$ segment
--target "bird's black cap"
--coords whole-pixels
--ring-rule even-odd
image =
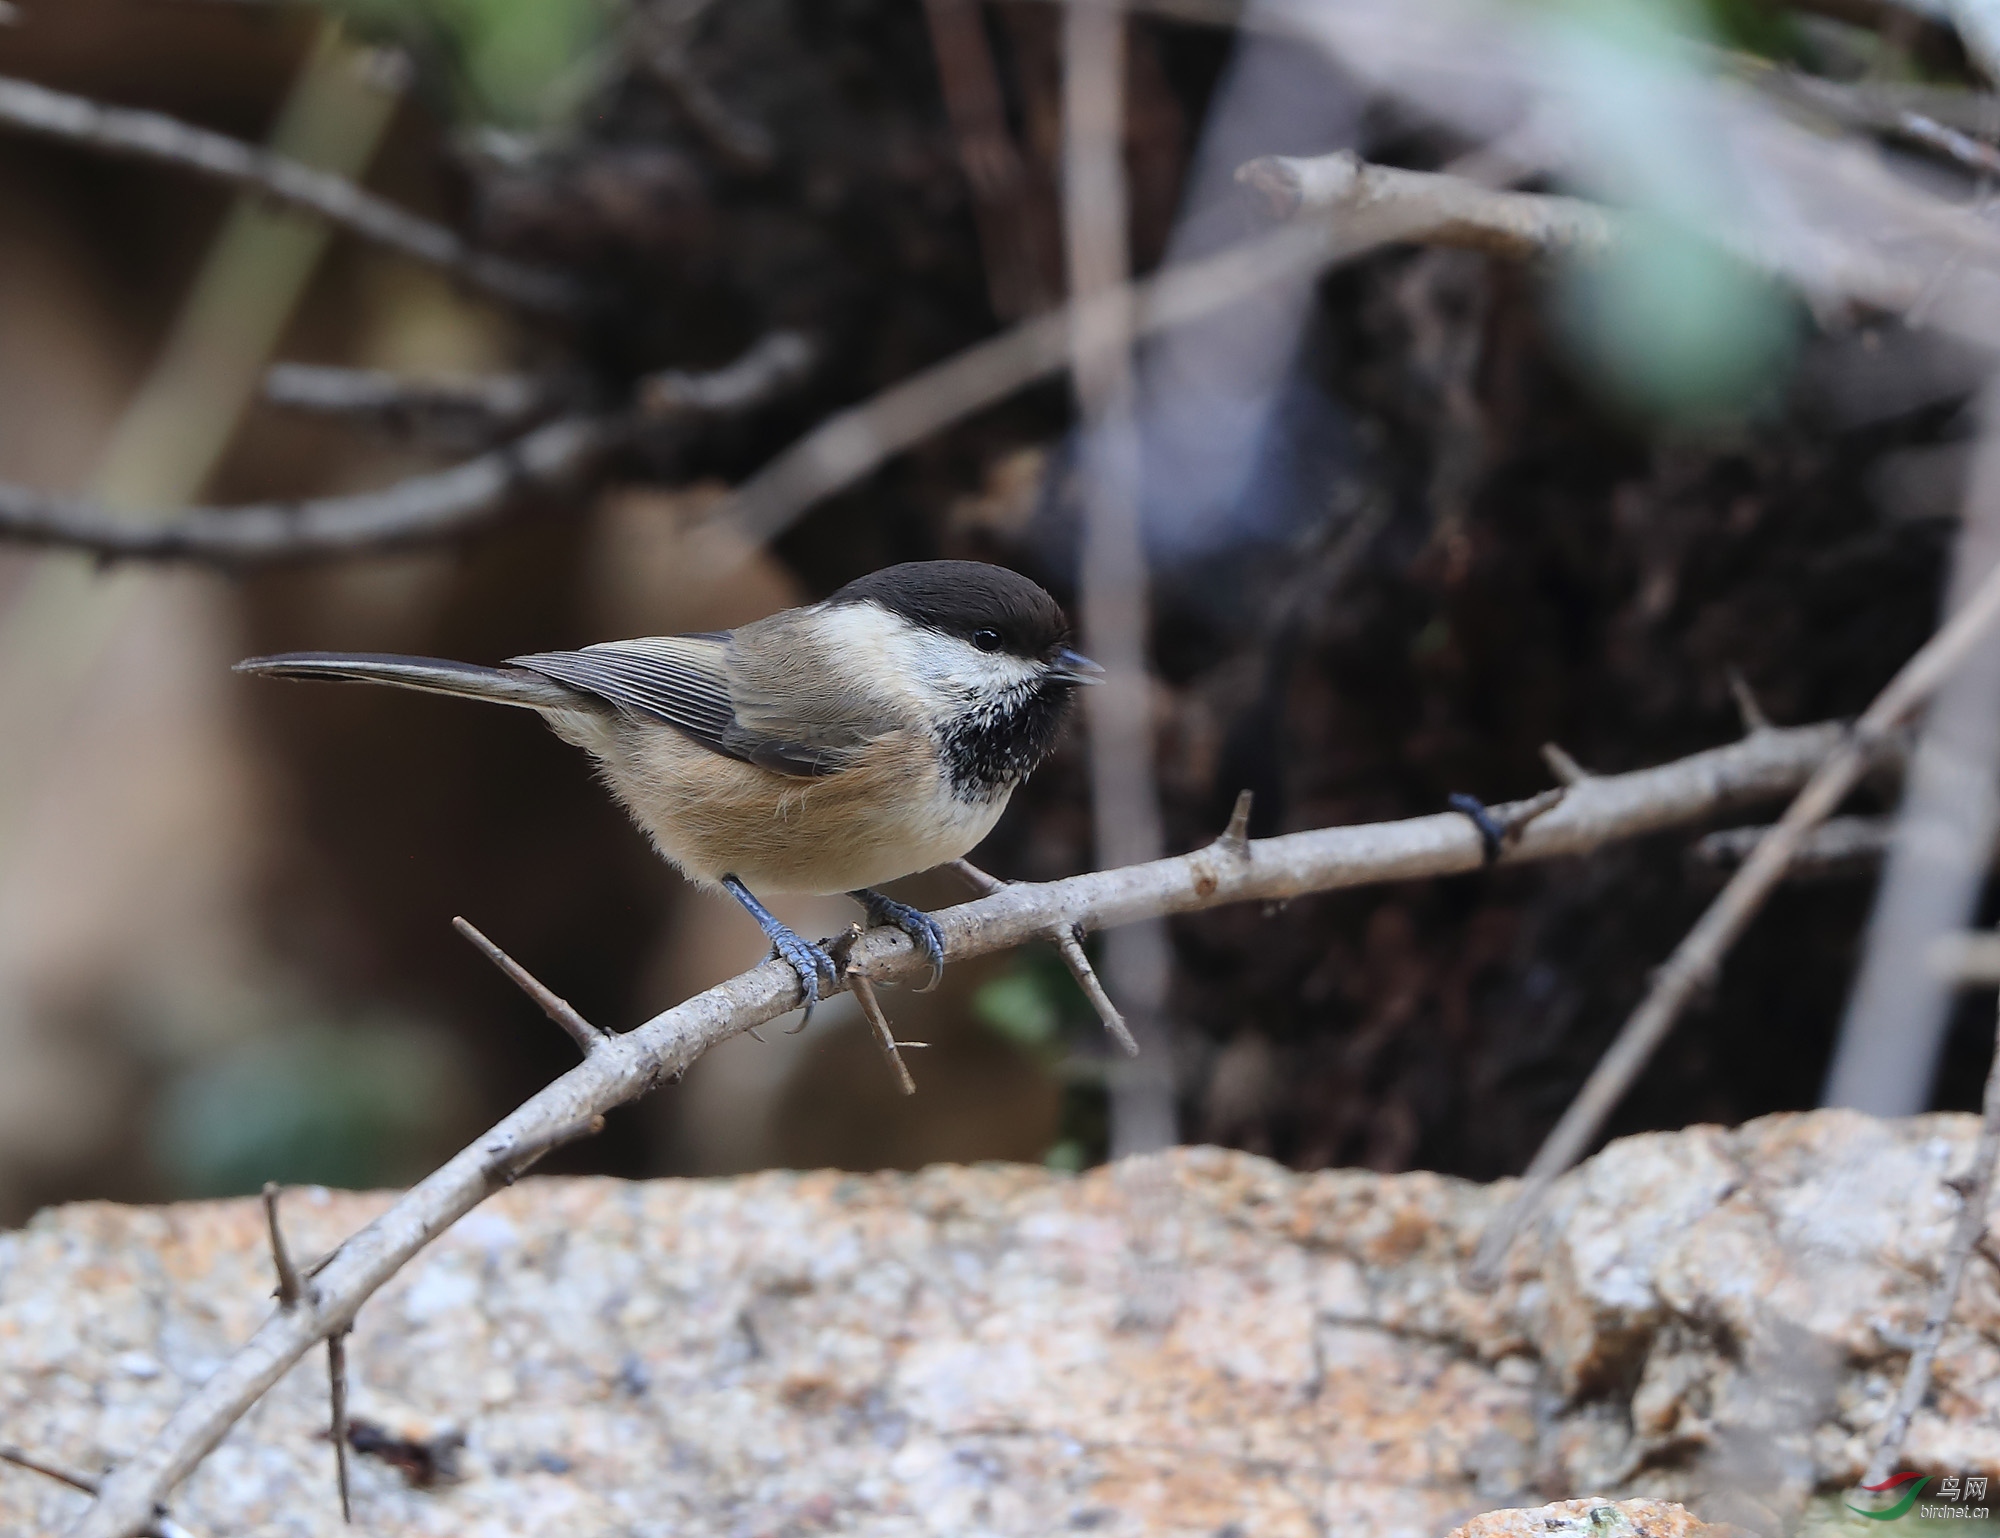
[[[998,635],[1003,650],[1026,659],[1049,660],[1069,641],[1069,628],[1061,607],[1042,587],[1015,572],[989,564],[962,560],[901,563],[861,577],[841,588],[826,601],[832,606],[871,602],[912,622],[973,642],[982,631]]]

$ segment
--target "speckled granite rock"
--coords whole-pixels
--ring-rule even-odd
[[[1679,1504],[1644,1500],[1611,1503],[1599,1497],[1587,1497],[1531,1508],[1518,1508],[1485,1513],[1451,1532],[1451,1538],[1585,1538],[1746,1538],[1750,1536],[1725,1526],[1704,1524]]]
[[[363,1310],[351,1349],[357,1411],[382,1454],[357,1459],[357,1514],[370,1534],[876,1535],[1437,1535],[1476,1512],[1580,1489],[1686,1499],[1702,1514],[1769,1532],[1813,1490],[1850,1483],[1894,1389],[1954,1208],[1940,1181],[1968,1157],[1974,1122],[1946,1115],[1893,1123],[1828,1111],[1621,1141],[1567,1179],[1499,1293],[1469,1292],[1458,1273],[1504,1190],[1429,1175],[1293,1174],[1249,1156],[1197,1148],[1072,1178],[1023,1167],[934,1168],[915,1175],[771,1174],[719,1182],[526,1181],[470,1216]],[[0,1439],[89,1471],[138,1444],[271,1306],[259,1209],[233,1201],[147,1210],[88,1204],[48,1212],[0,1241]],[[296,1368],[176,1497],[175,1516],[209,1535],[337,1533],[320,1359]],[[1992,1267],[1975,1262],[1939,1368],[1938,1406],[1917,1418],[1908,1463],[1937,1472],[2000,1471],[2000,1296]],[[383,1196],[295,1192],[286,1205],[295,1252],[326,1248],[383,1206]],[[31,1474],[0,1467],[0,1535],[59,1530],[81,1498]],[[404,1471],[441,1456],[457,1475],[420,1488]]]

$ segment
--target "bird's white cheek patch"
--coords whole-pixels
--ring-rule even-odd
[[[1040,664],[1004,653],[985,653],[966,641],[925,630],[872,603],[856,603],[826,611],[822,624],[834,653],[883,659],[903,695],[929,719],[957,714],[978,703],[1018,695],[1040,678]]]

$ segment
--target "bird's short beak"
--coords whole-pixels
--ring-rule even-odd
[[[1052,680],[1077,685],[1095,685],[1103,682],[1105,670],[1099,665],[1071,649],[1065,648],[1056,654],[1047,675]]]

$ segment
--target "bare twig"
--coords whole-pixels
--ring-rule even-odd
[[[629,435],[629,423],[605,418],[569,416],[441,472],[411,478],[380,491],[291,502],[195,508],[154,521],[120,514],[91,502],[0,484],[0,540],[81,551],[105,561],[136,559],[247,566],[359,553],[457,537],[500,519],[525,494],[574,486]]]
[[[568,1002],[557,995],[461,915],[452,920],[453,928],[543,1010],[547,1017],[567,1032],[586,1058],[606,1040],[605,1033],[584,1019]]]
[[[304,413],[370,420],[401,429],[475,429],[490,434],[518,430],[565,404],[575,393],[565,380],[544,374],[501,374],[412,378],[385,371],[283,362],[267,370],[261,391],[266,404]]]
[[[39,1475],[93,1497],[98,1493],[99,1483],[78,1472],[9,1445],[0,1444],[0,1461]],[[140,1531],[148,1538],[192,1538],[191,1531],[161,1514]]]
[[[112,153],[186,168],[316,215],[367,240],[442,269],[499,298],[527,309],[559,313],[576,308],[581,294],[567,278],[473,249],[456,232],[405,212],[340,177],[158,113],[113,107],[11,78],[0,78],[0,124]]]
[[[1381,227],[1383,238],[1469,248],[1516,259],[1553,255],[1599,257],[1621,240],[1615,216],[1597,205],[1575,198],[1495,190],[1453,175],[1396,169],[1368,164],[1349,152],[1310,158],[1271,156],[1249,162],[1239,169],[1237,179],[1261,194],[1275,217],[1335,216]]]
[[[1899,135],[1914,143],[1930,148],[1968,171],[1987,179],[2000,174],[2000,150],[1984,141],[1918,113],[1906,111],[1896,115],[1895,128]]]
[[[1977,134],[1991,134],[1996,128],[1991,97],[1981,93],[1881,81],[1850,82],[1830,80],[1742,55],[1729,55],[1720,61],[1724,69],[1756,86],[1773,99],[1817,115],[1831,123],[1887,136],[1924,150],[1977,176],[1989,177],[2000,170],[2000,153]]]
[[[1914,1115],[1926,1105],[1954,1005],[1950,988],[1923,967],[1923,954],[1933,941],[1972,922],[1988,877],[2000,816],[2000,638],[1990,634],[1932,700],[1921,725],[1896,813],[1896,826],[1864,937],[1861,961],[1843,1014],[1821,1096],[1823,1103],[1888,1116]],[[2000,380],[1985,387],[1977,408],[1982,430],[1971,460],[1944,608],[1950,614],[1966,604],[1989,573],[2000,570]]]
[[[808,338],[794,331],[773,331],[756,342],[737,359],[720,368],[704,372],[666,370],[643,379],[637,392],[640,410],[648,416],[663,417],[695,412],[710,413],[742,411],[759,405],[805,381],[818,360],[818,351]]]
[[[898,1043],[871,981],[865,972],[850,964],[844,975],[896,1076],[902,1093],[908,1095],[916,1094],[916,1085],[900,1054]]]
[[[754,545],[780,533],[813,504],[861,480],[893,456],[947,427],[1068,366],[1073,308],[1091,312],[1130,305],[1136,310],[1136,335],[1148,335],[1216,313],[1288,277],[1317,269],[1346,252],[1326,225],[1309,225],[1277,231],[1212,258],[1169,269],[1141,284],[1033,318],[915,374],[862,403],[834,414],[769,462],[714,509],[710,517]]]
[[[291,1258],[283,1234],[279,1209],[280,1187],[274,1182],[266,1182],[261,1191],[277,1282],[276,1295],[282,1308],[290,1308],[297,1304],[303,1294],[300,1278]]]
[[[760,175],[771,170],[777,160],[777,146],[768,129],[739,115],[720,98],[692,63],[689,53],[697,26],[708,5],[680,6],[675,14],[660,6],[638,6],[632,14],[632,28],[640,65],[662,86],[688,123],[714,148],[725,163],[746,174]]]
[[[1078,485],[1081,516],[1078,598],[1083,643],[1106,669],[1102,684],[1084,698],[1096,863],[1103,868],[1155,861],[1166,845],[1154,765],[1153,693],[1148,652],[1150,581],[1140,510],[1141,460],[1137,422],[1127,191],[1124,160],[1126,20],[1118,8],[1075,3],[1062,14],[1063,226],[1071,311],[1071,377],[1079,413]],[[1114,1157],[1150,1152],[1178,1141],[1177,1087],[1168,1000],[1174,958],[1163,919],[1153,919],[1106,935],[1101,955],[1138,1050],[1111,1065],[1108,1076],[1110,1149]],[[1089,304],[1099,297],[1116,297],[1118,303]]]
[[[149,1443],[110,1476],[73,1538],[125,1538],[148,1522],[155,1505],[198,1465],[243,1414],[313,1345],[341,1326],[412,1258],[531,1158],[558,1142],[588,1132],[602,1114],[678,1074],[710,1046],[798,1007],[801,989],[792,967],[774,959],[688,1000],[604,1045],[422,1181],[342,1246],[317,1277],[317,1306],[277,1310],[240,1349],[192,1392]],[[1479,836],[1465,817],[1446,813],[1399,822],[1313,831],[1251,841],[1243,853],[1224,860],[1208,850],[1046,884],[1017,884],[936,915],[951,959],[987,954],[1046,935],[1059,925],[1099,928],[1241,901],[1288,899],[1312,892],[1476,870],[1483,864]],[[1501,857],[1506,864],[1574,855],[1791,791],[1850,740],[1839,726],[1824,725],[1774,731],[1667,765],[1630,774],[1595,776],[1530,825]],[[878,981],[924,974],[929,961],[898,931],[878,928],[857,941],[850,957]]]
[[[1939,937],[1927,950],[1923,961],[1934,974],[1958,986],[1993,986],[2000,983],[2000,935],[1990,931],[1954,933]]]
[[[1057,923],[1042,936],[1056,946],[1059,955],[1097,1014],[1106,1032],[1128,1056],[1136,1056],[1140,1050],[1120,1012],[1116,1008],[1083,947],[1076,926]],[[963,858],[950,863],[984,896],[1005,890],[1009,884],[998,880]]]
[[[81,1474],[8,1445],[0,1444],[0,1462],[4,1462],[41,1475],[78,1491],[95,1495],[98,1489],[97,1482]]]
[[[1039,234],[1043,231],[1024,162],[1010,132],[998,74],[977,0],[925,0],[925,12],[946,106],[971,196],[993,312],[1001,320],[1013,320],[1046,308],[1050,301]]]
[[[1305,273],[1365,253],[1393,240],[1413,239],[1442,223],[1432,210],[1400,202],[1363,220],[1333,218],[1326,210],[1303,211],[1293,224],[1208,258],[1164,269],[1149,279],[1078,296],[1068,307],[1029,319],[828,418],[735,489],[709,516],[752,545],[775,537],[813,504],[865,478],[895,454],[1070,364],[1075,331],[1099,329],[1127,315],[1134,340],[1210,316]]]
[[[352,1524],[352,1512],[348,1447],[346,1351],[345,1345],[347,1329],[328,1334],[327,1345],[330,1409],[330,1436],[335,1451],[337,1487],[343,1523]]]
[[[1893,836],[1893,820],[1884,817],[1850,816],[1829,818],[1800,844],[1787,875],[1792,879],[1814,879],[1870,869],[1886,854]],[[1696,863],[1722,870],[1742,864],[1769,830],[1764,826],[1723,829],[1704,836],[1693,845],[1689,855]]]
[[[1902,725],[1980,644],[2000,617],[2000,567],[1995,568],[1966,602],[1896,674],[1836,750],[1824,762],[1655,976],[1647,993],[1530,1164],[1518,1194],[1488,1225],[1467,1276],[1478,1285],[1493,1285],[1513,1241],[1556,1177],[1581,1156],[1693,996],[1717,975],[1723,958],[1781,880],[1810,832],[1825,820],[1862,778],[1895,729]],[[1766,730],[1744,738],[1747,747],[1776,734]]]
[[[2000,1159],[2000,1028],[1996,1028],[1995,1053],[1985,1086],[1982,1123],[1971,1166],[1961,1178],[1948,1182],[1961,1198],[1961,1204],[1917,1346],[1912,1352],[1898,1397],[1886,1421],[1862,1483],[1875,1485],[1886,1479],[1900,1455],[1912,1419],[1929,1390],[1933,1364],[1954,1307],[1969,1256],[1986,1231],[1996,1166]]]

